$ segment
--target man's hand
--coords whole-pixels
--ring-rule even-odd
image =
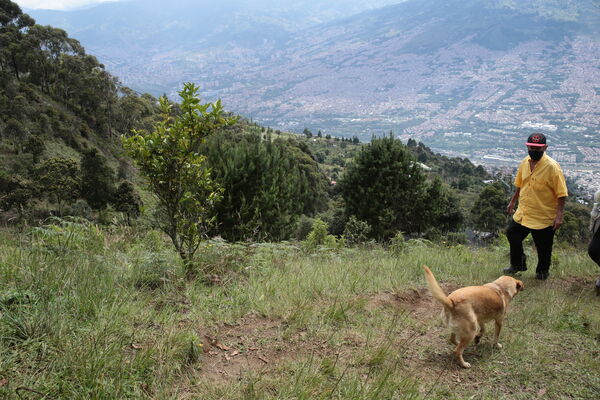
[[[514,204],[515,203],[511,201],[508,205],[506,211],[507,214],[512,215],[515,213]]]
[[[553,230],[556,231],[562,226],[563,222],[563,215],[561,214],[557,214],[553,223]]]
[[[520,194],[520,188],[517,187],[515,191],[515,192],[511,198],[506,210],[507,214],[512,215],[516,212],[514,208],[519,198]]]
[[[564,208],[566,197],[560,197],[559,199],[558,197],[557,211],[555,219],[553,225],[553,230],[556,231],[562,226],[563,222],[563,216]]]

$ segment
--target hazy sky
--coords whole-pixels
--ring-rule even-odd
[[[21,8],[38,9],[66,10],[89,5],[110,1],[120,1],[118,0],[11,0],[17,3]]]

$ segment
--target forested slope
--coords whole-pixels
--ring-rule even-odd
[[[156,114],[156,99],[149,95],[140,95],[119,84],[118,79],[108,74],[95,57],[88,55],[78,41],[70,37],[62,30],[37,24],[14,3],[2,0],[0,6],[0,186],[4,220],[17,221],[42,218],[54,212],[89,215],[92,208],[102,209],[111,201],[117,206],[139,208],[132,185],[124,182],[133,177],[130,164],[123,155],[118,137],[132,129],[151,126]],[[125,206],[114,198],[120,189],[131,204]],[[76,209],[67,210],[64,206],[72,206],[77,199],[84,199]]]

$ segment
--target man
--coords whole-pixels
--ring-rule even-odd
[[[536,279],[544,280],[548,278],[551,258],[554,235],[563,223],[563,213],[565,200],[568,194],[563,172],[557,162],[544,153],[547,147],[545,134],[533,133],[529,137],[526,143],[529,155],[520,163],[514,183],[516,190],[507,207],[507,213],[513,215],[506,233],[510,246],[511,267],[505,269],[503,273],[512,274],[527,270],[522,241],[531,233],[537,250],[538,260],[536,272]],[[516,213],[514,207],[518,199],[519,203]]]

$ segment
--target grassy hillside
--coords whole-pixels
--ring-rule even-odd
[[[505,242],[485,249],[449,247],[414,240],[387,250],[379,247],[306,251],[300,243],[229,245],[219,242],[207,242],[198,261],[210,273],[204,282],[184,280],[180,262],[164,237],[154,231],[144,235],[121,229],[103,230],[89,224],[62,223],[61,227],[40,227],[23,236],[2,232],[0,252],[0,397],[43,396],[54,399],[123,398],[179,399],[393,399],[463,399],[596,398],[600,387],[598,343],[600,328],[599,299],[591,293],[597,269],[584,253],[568,248],[556,248],[551,278],[543,283],[532,279],[532,272],[524,273],[525,290],[515,298],[500,339],[503,350],[492,349],[489,332],[478,346],[469,346],[464,357],[474,365],[470,370],[460,369],[453,360],[447,333],[439,318],[439,308],[426,289],[420,265],[429,265],[447,293],[463,285],[481,284],[495,279],[508,260]]]

